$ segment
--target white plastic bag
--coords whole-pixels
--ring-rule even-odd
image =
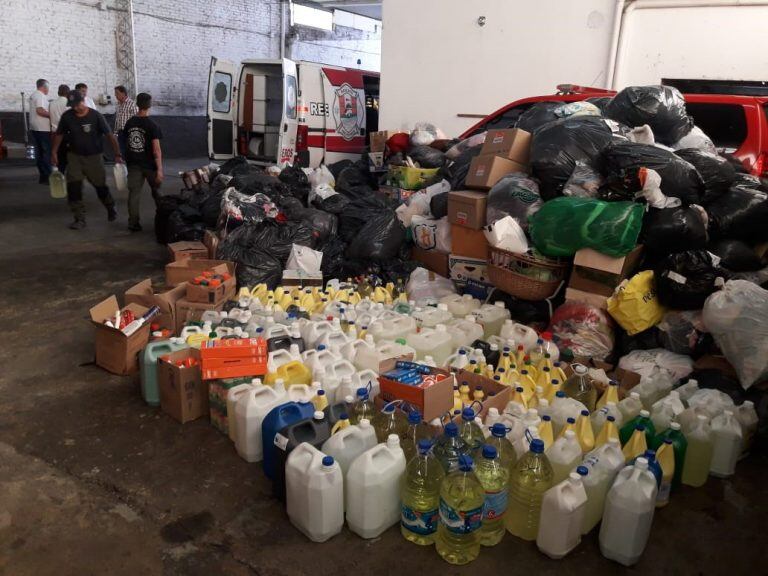
[[[694,125],[690,132],[672,145],[672,150],[679,150],[689,148],[694,148],[714,154],[718,154],[716,148],[712,141],[701,129]]]
[[[324,163],[321,166],[313,170],[308,177],[311,187],[315,188],[323,184],[328,185],[332,188],[335,188],[335,180],[333,175]]]
[[[661,190],[661,176],[654,170],[643,167],[638,170],[638,177],[643,189],[635,194],[636,198],[644,197],[649,206],[659,209],[679,207],[682,204],[680,199],[675,197],[668,197],[663,194]]]
[[[117,190],[122,193],[128,191],[127,176],[127,168],[125,163],[119,163],[115,162],[113,170],[113,173]]]
[[[287,270],[300,270],[309,273],[315,273],[320,272],[323,253],[304,246],[293,244],[291,250],[286,266]]]
[[[553,110],[553,113],[559,118],[583,116],[602,116],[600,109],[595,105],[586,101],[578,101],[561,105]]]
[[[451,241],[451,226],[446,217],[439,219],[428,218],[420,215],[413,215],[411,219],[411,227],[413,239],[416,245],[424,250],[437,250],[443,252],[450,252],[452,244]]]
[[[425,122],[416,122],[410,136],[410,143],[413,145],[428,145],[438,139],[441,139],[441,133],[433,124]]]
[[[631,141],[640,144],[655,145],[655,137],[652,130],[649,125],[646,124],[638,127],[632,128],[627,138]]]
[[[455,287],[452,281],[428,270],[424,268],[417,268],[410,275],[406,288],[407,293],[410,300],[415,300],[418,305],[433,304],[437,304],[440,299],[446,296],[457,293]]]
[[[703,309],[702,320],[717,344],[736,371],[743,388],[747,389],[754,384],[768,378],[768,291],[750,282],[743,280],[731,280],[724,283],[723,289],[708,296]]]
[[[641,381],[663,378],[670,380],[672,384],[689,375],[693,370],[693,360],[688,356],[677,354],[661,348],[645,350],[634,350],[619,359],[619,368],[635,372],[641,376]]]
[[[527,252],[529,247],[526,236],[516,219],[508,215],[487,226],[484,229],[484,233],[488,241],[491,246],[512,252],[521,254]]]

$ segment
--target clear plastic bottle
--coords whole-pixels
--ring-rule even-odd
[[[462,421],[460,428],[460,435],[466,444],[468,452],[474,458],[478,458],[480,450],[485,441],[485,438],[482,430],[475,421],[475,412],[473,408],[469,407],[465,407],[462,411],[461,416]]]
[[[373,421],[376,411],[373,403],[369,397],[369,393],[367,388],[358,388],[356,401],[354,405],[351,423],[358,424],[363,419],[368,419],[369,421]]]
[[[439,509],[440,519],[435,543],[438,554],[448,563],[458,565],[466,564],[476,559],[480,551],[480,530],[482,526],[484,491],[473,471],[473,459],[466,455],[462,455],[459,460],[457,470],[450,473],[441,484]]]
[[[404,451],[408,463],[412,458],[418,454],[418,445],[421,440],[426,439],[431,441],[432,435],[428,425],[422,421],[421,413],[417,410],[412,410],[407,417],[407,425],[401,445]]]
[[[504,517],[508,504],[509,469],[501,462],[495,447],[491,445],[483,445],[482,454],[477,463],[475,473],[484,491],[483,519],[480,534],[480,544],[486,546],[493,546],[499,543],[505,534]]]
[[[51,197],[57,199],[65,198],[67,195],[67,187],[65,175],[59,171],[57,167],[53,167],[52,172],[49,177],[49,185]]]
[[[397,435],[399,439],[403,442],[408,424],[405,416],[401,411],[396,409],[396,404],[398,400],[387,404],[379,411],[376,412],[373,420],[374,430],[375,428],[378,442],[385,442],[391,434]]]
[[[459,436],[459,428],[455,423],[449,422],[444,429],[443,435],[438,438],[434,450],[434,454],[441,464],[446,473],[454,472],[458,469],[459,463],[459,457],[467,453],[467,446],[463,439]]]
[[[506,529],[512,534],[524,540],[532,541],[536,539],[538,533],[541,503],[544,493],[552,486],[553,470],[544,452],[544,443],[539,439],[534,438],[530,443],[530,450],[517,462],[510,479],[509,504],[505,522]]]
[[[573,373],[565,382],[562,388],[568,397],[572,398],[582,403],[592,413],[595,409],[597,398],[597,392],[588,371],[587,367],[580,364],[573,364]]]
[[[710,423],[706,416],[700,414],[690,431],[685,436],[688,441],[682,477],[682,483],[694,487],[699,487],[705,484],[708,477],[712,459],[713,447]]]
[[[506,467],[510,475],[517,461],[517,456],[512,444],[506,436],[510,429],[501,423],[495,423],[490,427],[491,437],[487,440],[487,444],[492,446],[496,449],[499,461],[502,465]]]
[[[444,470],[432,453],[432,442],[427,439],[420,439],[418,445],[418,454],[408,462],[401,492],[401,532],[405,539],[419,545],[430,545],[434,543],[439,521],[440,488],[445,476]]]

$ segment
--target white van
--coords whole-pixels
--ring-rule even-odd
[[[212,57],[209,76],[207,111],[209,157],[213,160],[223,160],[242,155],[259,164],[295,164],[312,167],[345,159],[357,160],[366,147],[368,132],[378,130],[379,73],[293,60],[244,60],[237,69],[234,63]]]

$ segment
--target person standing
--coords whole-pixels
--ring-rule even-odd
[[[62,83],[58,88],[58,98],[50,103],[49,108],[51,137],[53,138],[58,126],[60,119],[63,114],[69,107],[68,96],[71,91],[68,85]],[[58,150],[58,170],[63,173],[66,172],[68,144],[64,138]]]
[[[137,109],[135,103],[128,95],[126,87],[122,85],[119,85],[114,88],[115,99],[117,100],[114,131],[118,141],[122,154],[126,156],[126,145],[124,129],[127,121],[137,114]]]
[[[114,200],[107,186],[105,168],[103,158],[103,136],[107,136],[113,149],[116,163],[123,163],[117,141],[106,121],[100,113],[88,107],[81,92],[75,89],[70,95],[69,100],[71,108],[62,115],[54,138],[52,160],[54,165],[58,164],[58,151],[64,137],[68,139],[69,144],[67,178],[67,192],[69,205],[75,219],[69,227],[74,230],[85,229],[85,206],[82,199],[83,180],[87,178],[94,187],[100,200],[106,209],[109,222],[117,218]]]
[[[159,188],[164,177],[163,171],[161,145],[162,133],[158,125],[149,117],[152,100],[151,95],[147,93],[139,93],[136,98],[138,113],[126,122],[124,130],[126,135],[127,151],[126,158],[128,174],[127,179],[129,194],[128,206],[129,210],[129,231],[136,232],[141,230],[140,219],[140,198],[145,179],[150,187],[153,198],[157,201]]]
[[[47,185],[49,177],[52,171],[51,162],[51,132],[49,114],[49,105],[47,97],[49,90],[49,82],[44,79],[37,79],[36,84],[36,90],[29,96],[30,120],[30,128],[35,148],[36,163],[39,174],[39,183]]]
[[[94,110],[97,110],[95,103],[88,95],[88,86],[84,83],[77,83],[75,86],[75,90],[79,91],[82,95],[84,99],[86,106]]]

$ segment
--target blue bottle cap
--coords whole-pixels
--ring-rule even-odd
[[[388,404],[384,406],[383,411],[389,414],[394,413],[395,409],[395,405],[393,404]]]
[[[581,410],[580,414],[583,416],[589,416],[590,412],[586,409],[582,410]]]
[[[364,388],[362,387],[357,389],[356,394],[359,397],[366,397],[368,396],[368,392],[367,388]]]
[[[344,412],[340,414],[340,420],[348,420],[349,418],[348,414],[345,412]]]
[[[546,414],[542,416],[542,420],[545,421],[551,421],[551,416]]]
[[[577,466],[576,471],[579,475],[583,476],[587,476],[589,472],[588,468],[585,466]]]
[[[408,423],[411,424],[416,425],[420,423],[421,421],[421,415],[419,411],[415,410],[408,413]]]
[[[651,461],[655,460],[656,452],[656,451],[651,449],[647,449],[644,453],[644,457],[645,457],[650,461]]]
[[[484,445],[482,451],[482,456],[487,459],[493,459],[497,457],[497,451],[495,447],[490,445]]]
[[[474,420],[475,416],[475,412],[474,411],[471,407],[467,407],[462,410],[462,419],[465,421],[470,421]]]
[[[459,468],[462,472],[469,472],[473,470],[474,464],[473,460],[470,456],[466,455],[461,455],[458,460]]]
[[[615,422],[615,417],[611,415],[608,415],[607,418],[608,421]]]
[[[327,393],[322,389],[319,389],[317,392],[317,396],[323,396]]]
[[[566,421],[568,423],[573,424],[575,423],[575,419],[571,417],[568,417]]]
[[[556,397],[561,398],[565,398],[566,396],[565,392],[561,390],[556,392]]]
[[[493,381],[500,382],[501,380],[501,376],[497,374],[498,375],[494,375],[493,379],[495,380]]]
[[[420,439],[418,442],[418,449],[419,453],[424,454],[426,454],[431,449],[432,445],[432,441],[428,439]]]
[[[524,388],[521,386],[517,386],[515,389],[516,392],[522,393],[524,392]]]
[[[637,424],[635,427],[635,430],[638,431],[644,432],[645,430],[645,426],[641,424]]]
[[[458,435],[458,427],[455,423],[451,422],[445,425],[445,427],[444,432],[445,436],[452,437],[457,437]]]
[[[503,438],[506,437],[506,427],[500,423],[496,423],[491,426],[490,431],[491,429],[491,434],[495,437]]]
[[[472,359],[468,362],[471,364],[475,364],[478,362],[474,359]]]
[[[540,439],[536,438],[531,441],[530,446],[530,451],[534,453],[539,454],[544,453],[544,442]]]
[[[459,351],[459,355],[466,355],[466,351],[464,349],[460,349]]]
[[[332,466],[334,463],[334,458],[331,456],[324,456],[322,460],[322,465],[328,467]]]
[[[501,367],[499,367],[497,372],[504,373],[506,372],[505,368]]]
[[[317,350],[320,351],[327,349],[325,348],[327,347],[323,344],[321,344],[317,346]]]
[[[543,344],[543,342],[544,342],[542,338],[538,338],[536,343],[539,344]]]

